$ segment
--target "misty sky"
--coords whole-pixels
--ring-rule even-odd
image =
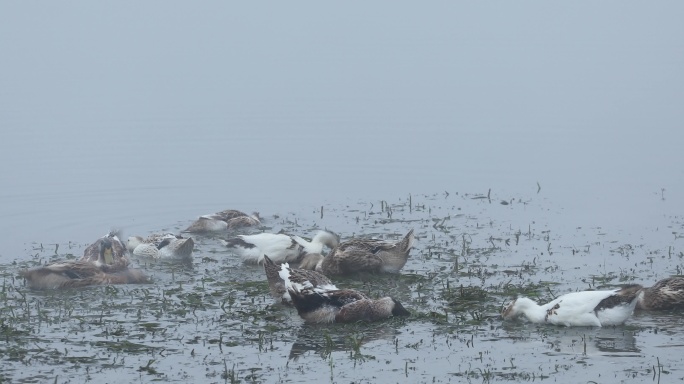
[[[684,140],[684,3],[675,0],[652,3],[621,1],[553,3],[545,2],[440,2],[425,4],[391,1],[332,4],[317,2],[274,2],[260,3],[154,1],[66,2],[7,1],[0,4],[0,124],[4,136],[0,144],[0,196],[13,199],[6,217],[34,207],[16,196],[39,194],[46,201],[74,195],[92,197],[116,185],[118,199],[136,201],[144,189],[161,188],[178,200],[186,197],[190,179],[208,206],[231,209],[227,202],[290,201],[320,201],[321,197],[350,196],[383,198],[388,192],[403,196],[414,191],[516,189],[519,183],[534,192],[538,181],[546,188],[590,190],[603,182],[614,186],[611,192],[628,193],[632,189],[659,191],[662,186],[681,196],[683,186],[682,147]],[[101,170],[107,168],[109,178],[103,183]]]
[[[542,2],[442,3],[420,6],[404,2],[381,2],[335,5],[312,2],[235,5],[224,2],[192,3],[161,1],[140,3],[127,1],[104,3],[76,2],[65,3],[3,2],[0,18],[0,47],[3,51],[1,105],[2,120],[42,119],[77,120],[187,118],[195,120],[200,116],[276,116],[313,110],[340,117],[350,115],[384,119],[457,123],[486,127],[520,123],[530,125],[555,119],[560,125],[616,123],[627,128],[647,123],[665,125],[681,114],[684,27],[681,22],[684,6],[676,1],[645,5],[638,2],[582,2],[563,5]]]

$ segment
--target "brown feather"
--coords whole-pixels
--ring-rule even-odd
[[[684,309],[684,277],[678,276],[673,276],[659,281],[651,287],[643,288],[643,293],[637,303],[637,310],[669,310]]]
[[[117,231],[112,231],[103,237],[98,239],[84,250],[84,254],[80,260],[82,261],[97,262],[100,257],[100,245],[107,239],[111,243],[112,251],[112,255],[115,265],[126,266],[130,263],[126,256],[127,248],[120,242]]]
[[[397,273],[406,263],[413,241],[413,228],[404,237],[400,242],[388,242],[383,240],[373,239],[353,239],[340,244],[332,250],[328,256],[327,255],[316,269],[321,272],[327,275],[333,275],[350,274],[363,271],[374,273],[383,272]]]

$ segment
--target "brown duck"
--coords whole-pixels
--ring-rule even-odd
[[[98,242],[99,253],[97,261],[66,261],[21,271],[20,275],[24,278],[30,288],[42,290],[81,287],[93,285],[124,284],[138,284],[151,282],[142,271],[128,268],[127,264],[117,263],[113,264],[105,262],[112,259],[113,250],[112,243],[107,237]]]
[[[359,238],[343,242],[336,247],[325,257],[319,254],[308,254],[303,257],[300,267],[305,268],[315,264],[315,270],[328,276],[335,275],[345,275],[363,271],[375,273],[398,273],[406,263],[414,241],[414,232],[412,228],[399,242],[389,242],[384,240]]]
[[[642,289],[642,293],[639,297],[636,307],[637,310],[665,310],[684,309],[684,277],[678,276],[674,276],[657,281],[652,287],[646,287]]]

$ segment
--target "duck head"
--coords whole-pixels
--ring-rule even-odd
[[[502,319],[510,319],[539,307],[537,303],[530,299],[526,297],[518,297],[505,306],[502,311]]]

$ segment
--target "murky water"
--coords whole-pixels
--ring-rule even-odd
[[[552,380],[562,382],[665,382],[684,378],[680,363],[684,335],[680,313],[637,314],[621,327],[570,329],[501,321],[500,304],[521,292],[543,301],[565,292],[634,282],[646,284],[683,271],[684,185],[681,91],[684,87],[681,3],[657,6],[606,2],[599,4],[538,7],[530,4],[444,4],[421,8],[382,1],[364,5],[364,11],[343,6],[231,5],[222,1],[198,6],[164,1],[162,16],[156,4],[76,4],[37,9],[24,2],[3,4],[0,13],[0,130],[0,338],[0,381],[25,382],[105,381],[244,382],[470,382]],[[372,324],[306,326],[292,309],[272,304],[261,268],[244,265],[213,238],[198,237],[192,266],[140,263],[155,281],[152,285],[103,287],[55,292],[28,291],[16,275],[24,267],[80,256],[85,246],[115,227],[130,235],[183,230],[196,216],[225,209],[258,211],[267,219],[260,231],[286,231],[310,236],[316,228],[328,227],[346,238],[360,235],[397,239],[413,227],[419,239],[403,272],[397,276],[358,276],[337,280],[338,285],[399,298],[414,316]]]

